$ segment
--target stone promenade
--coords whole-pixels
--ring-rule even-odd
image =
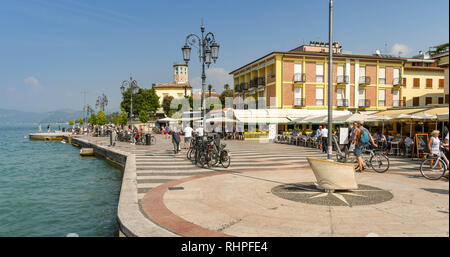
[[[156,145],[140,146],[119,142],[113,147],[107,147],[108,138],[79,137],[80,139],[127,156],[118,214],[123,233],[128,236],[310,236],[449,236],[449,185],[447,180],[429,181],[420,176],[418,162],[403,158],[391,158],[391,167],[388,172],[381,174],[370,171],[356,174],[360,186],[358,190],[328,194],[319,191],[312,185],[315,179],[305,157],[326,158],[326,155],[315,149],[296,146],[252,141],[224,141],[232,154],[231,165],[228,169],[220,168],[203,169],[195,166],[185,158],[186,149],[176,155],[172,151],[171,140],[157,134]]]

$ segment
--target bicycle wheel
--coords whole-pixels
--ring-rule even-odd
[[[376,172],[381,173],[386,172],[389,168],[390,164],[389,159],[388,157],[382,154],[378,153],[374,153],[373,157],[372,155],[369,161],[370,165]]]
[[[151,135],[150,144],[152,145],[156,144],[156,138],[152,136]]]
[[[430,180],[437,180],[441,178],[445,173],[446,172],[445,165],[444,161],[440,159],[438,163],[437,158],[431,159],[433,158],[426,158],[421,164],[420,169],[421,175]]]
[[[191,157],[192,150],[193,149],[189,148],[186,154],[186,156],[188,160],[192,160]]]
[[[221,153],[220,160],[221,158],[221,163],[224,168],[228,168],[230,165],[231,161],[231,157],[228,152],[227,150],[223,150]]]
[[[218,166],[220,162],[219,161],[220,157],[219,159],[219,154],[214,151],[210,153],[210,155],[211,161],[210,159],[211,166]]]

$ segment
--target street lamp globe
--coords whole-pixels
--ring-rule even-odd
[[[211,63],[212,53],[210,49],[207,49],[205,52],[205,64],[209,65],[208,66],[208,68]]]
[[[215,41],[211,46],[212,56],[212,58],[214,62],[215,63],[218,58],[219,46]]]
[[[123,83],[120,88],[121,92],[124,93],[125,91],[125,87]]]
[[[184,60],[186,63],[187,64],[189,62],[190,58],[191,49],[187,44],[187,42],[184,47],[182,49],[183,56]]]

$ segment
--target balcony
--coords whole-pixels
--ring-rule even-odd
[[[384,100],[378,100],[378,106],[384,107],[385,105],[386,107],[386,101]]]
[[[257,88],[258,86],[258,78],[253,78],[255,79],[250,80],[249,85],[250,88]]]
[[[257,85],[260,86],[265,86],[265,77],[258,77],[257,80]]]
[[[304,73],[295,73],[294,76],[294,83],[297,82],[305,82],[306,80],[306,74]]]
[[[242,92],[241,84],[236,84],[235,87],[235,92]]]
[[[294,106],[296,107],[300,107],[305,106],[305,99],[303,98],[294,98]]]
[[[384,78],[379,78],[378,80],[378,84],[386,84],[386,79]]]
[[[337,99],[337,107],[348,107],[348,99]]]
[[[322,75],[316,75],[316,82],[324,82],[324,76]]]
[[[393,81],[393,85],[396,86],[404,86],[403,82],[403,78],[399,77],[400,78],[394,78]]]
[[[319,106],[323,106],[324,104],[324,99],[316,99],[316,105]]]
[[[245,83],[241,83],[241,88],[244,90],[248,90],[249,88],[249,83],[247,82],[243,82]]]
[[[372,82],[371,81],[370,77],[366,76],[361,76],[359,79],[359,84],[362,85],[368,85]]]
[[[370,107],[370,100],[368,99],[359,99],[358,103],[359,107],[363,108],[366,107]]]
[[[402,101],[400,100],[393,100],[393,107],[401,107]]]
[[[338,76],[337,77],[337,84],[345,84],[349,83],[349,76],[347,75],[340,75]]]
[[[269,75],[267,79],[267,83],[270,83],[275,82],[275,74],[270,74],[272,75]]]

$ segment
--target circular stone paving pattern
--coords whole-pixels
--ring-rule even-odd
[[[284,199],[310,204],[336,206],[353,206],[375,204],[387,201],[392,199],[393,195],[388,191],[378,188],[366,185],[359,184],[357,190],[337,190],[332,193],[327,193],[317,188],[314,183],[308,182],[298,182],[300,183],[286,184],[277,186],[271,189],[273,194]]]

